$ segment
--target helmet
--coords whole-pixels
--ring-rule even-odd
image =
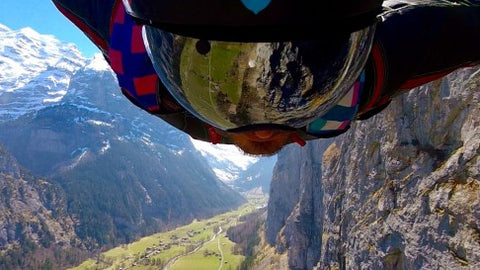
[[[374,36],[376,15],[383,1],[373,0],[324,1],[323,7],[318,2],[304,3],[288,0],[280,1],[262,0],[214,0],[206,1],[184,0],[159,1],[151,0],[124,0],[127,12],[143,25],[143,40],[158,76],[173,97],[189,112],[208,124],[226,131],[244,130],[249,127],[272,125],[296,129],[304,127],[325,113],[341,99],[359,76],[369,55]]]

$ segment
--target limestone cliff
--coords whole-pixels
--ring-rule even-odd
[[[443,79],[421,87],[396,98],[388,108],[371,119],[355,123],[349,132],[330,141],[319,141],[307,144],[305,148],[291,147],[280,154],[272,182],[266,229],[266,239],[283,256],[287,256],[289,269],[480,269],[480,71],[479,67],[461,70]]]

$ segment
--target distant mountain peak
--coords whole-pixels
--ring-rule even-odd
[[[197,140],[191,139],[192,143],[197,150],[201,152],[202,156],[206,157],[212,167],[218,178],[225,182],[231,182],[237,180],[241,172],[247,170],[249,166],[257,162],[260,158],[247,156],[245,155],[233,145],[226,145],[222,144],[218,145],[214,145],[210,143]]]
[[[241,192],[248,192],[254,189],[262,188],[264,194],[268,194],[273,168],[276,161],[276,156],[270,157],[257,157],[249,156],[245,154],[234,145],[218,144],[214,145],[207,142],[196,140],[190,138],[193,145],[202,155],[208,162],[218,179],[226,183],[235,189]]]
[[[26,36],[35,38],[40,39],[45,37],[49,37],[50,38],[55,39],[54,36],[50,35],[43,35],[43,36],[36,31],[30,27],[24,27],[17,31],[17,33],[20,33]]]
[[[18,30],[13,30],[0,24],[0,121],[14,119],[25,114],[60,102],[67,92],[72,75],[78,70],[86,65],[88,61],[80,52],[74,44],[61,42],[53,36],[41,34],[29,27]]]
[[[85,66],[85,69],[88,69],[96,71],[109,71],[112,69],[111,68],[107,62],[104,57],[101,53],[96,53],[92,58],[88,60]]]
[[[0,32],[5,32],[10,31],[12,30],[8,27],[0,23]]]

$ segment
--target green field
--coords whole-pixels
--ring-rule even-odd
[[[194,269],[201,270],[219,269],[219,263],[222,263],[222,269],[235,269],[244,260],[244,256],[232,254],[232,249],[234,245],[226,236],[224,231],[218,238],[206,244],[196,252],[186,256],[184,256],[173,264],[170,269],[175,270]],[[223,255],[223,261],[220,252],[220,248]]]
[[[178,257],[173,263],[169,265],[168,269],[219,269],[220,264],[222,269],[235,269],[242,261],[244,257],[240,255],[236,255],[232,253],[234,243],[227,238],[226,232],[229,227],[237,224],[239,217],[255,211],[256,207],[251,204],[247,204],[236,210],[222,214],[209,219],[195,221],[188,225],[169,231],[152,235],[141,239],[135,242],[123,245],[112,249],[100,254],[97,258],[91,258],[72,270],[113,269],[111,270],[126,269],[163,269],[173,258]]]

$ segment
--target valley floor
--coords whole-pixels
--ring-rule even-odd
[[[77,267],[69,269],[74,270],[109,269],[114,270],[135,269],[139,270],[148,269],[168,269],[172,270],[185,269],[235,269],[243,262],[244,256],[233,254],[235,243],[229,240],[226,234],[228,228],[235,225],[239,222],[239,218],[256,210],[256,206],[250,203],[234,211],[222,214],[206,220],[197,220],[188,225],[169,231],[142,238],[138,241],[120,246],[99,254],[96,258],[89,259]]]

